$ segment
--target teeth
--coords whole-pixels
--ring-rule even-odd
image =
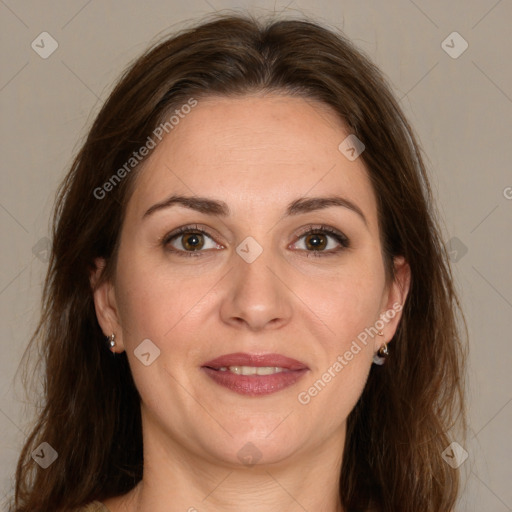
[[[222,367],[218,369],[221,371],[227,371],[228,369],[233,373],[240,375],[269,375],[286,371],[284,368],[278,367],[261,367],[239,366],[232,366],[228,367]]]

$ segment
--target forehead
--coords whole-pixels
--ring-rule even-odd
[[[207,196],[227,202],[233,211],[280,208],[299,197],[340,194],[357,203],[364,211],[370,223],[376,222],[375,197],[362,158],[351,161],[337,148],[350,133],[337,115],[329,106],[311,99],[274,94],[265,96],[217,97],[202,99],[186,114],[181,115],[178,122],[156,147],[141,168],[127,211],[140,213],[172,193]]]

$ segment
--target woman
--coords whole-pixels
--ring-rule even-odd
[[[46,380],[44,409],[22,452],[17,470],[14,511],[263,511],[452,511],[458,491],[458,472],[442,459],[455,422],[465,429],[462,383],[464,353],[456,321],[459,307],[418,142],[380,72],[341,35],[308,21],[273,21],[263,24],[244,16],[218,16],[154,46],[127,71],[103,107],[60,190],[54,221],[53,248],[44,294],[44,313],[33,339],[41,339]]]

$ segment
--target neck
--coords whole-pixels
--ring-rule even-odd
[[[167,512],[172,504],[172,509],[190,512],[259,512],[263,509],[267,512],[300,512],[318,510],[325,512],[343,512],[339,492],[339,483],[345,428],[321,446],[314,447],[309,452],[291,456],[284,460],[270,464],[247,466],[221,462],[207,458],[203,454],[187,450],[179,443],[174,443],[165,436],[156,436],[154,431],[144,442],[145,465],[143,479],[134,489],[120,499],[106,504],[114,512],[121,510],[128,512]]]

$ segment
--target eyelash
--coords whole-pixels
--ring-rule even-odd
[[[309,226],[298,236],[294,244],[302,238],[308,235],[319,234],[331,236],[339,243],[341,247],[335,250],[325,251],[312,251],[300,250],[307,253],[307,257],[318,257],[333,256],[350,247],[350,241],[344,234],[327,226],[322,225],[320,226]],[[171,252],[176,254],[181,257],[201,257],[205,250],[189,251],[185,251],[173,248],[169,250],[168,246],[174,239],[186,233],[191,234],[199,233],[207,236],[213,240],[213,236],[206,231],[200,228],[196,225],[188,225],[179,228],[163,237],[161,241],[162,245]]]

